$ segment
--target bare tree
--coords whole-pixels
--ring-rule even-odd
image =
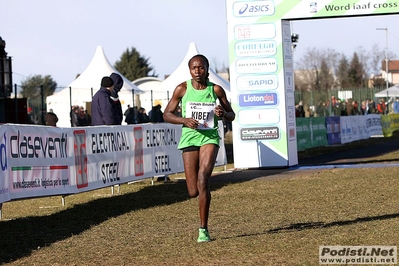
[[[328,90],[335,86],[334,71],[338,56],[337,57],[337,52],[333,49],[320,50],[316,48],[308,48],[303,57],[298,64],[298,68],[296,72],[295,82],[296,84],[296,89],[312,91]]]
[[[362,65],[364,73],[364,78],[366,78],[370,76],[371,68],[371,54],[366,51],[364,47],[360,46],[355,49],[360,63]]]
[[[381,70],[381,63],[384,58],[385,58],[384,51],[382,51],[378,45],[379,44],[373,44],[373,45],[370,52],[370,62],[371,66],[372,74],[377,75]]]
[[[303,57],[298,64],[298,68],[297,75],[295,81],[299,90],[305,90],[310,91],[315,89],[317,81],[317,71],[320,67],[320,51],[315,48],[308,48],[305,53]]]

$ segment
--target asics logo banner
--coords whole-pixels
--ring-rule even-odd
[[[249,16],[269,16],[273,14],[274,14],[274,6],[273,1],[257,1],[255,2],[235,2],[233,6],[234,14],[236,17]]]

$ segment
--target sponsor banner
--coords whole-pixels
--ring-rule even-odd
[[[384,137],[391,137],[394,131],[395,131],[399,130],[399,114],[392,114],[388,115],[385,115],[381,116],[381,124]]]
[[[237,42],[235,46],[235,52],[237,57],[244,57],[265,56],[272,56],[276,54],[277,50],[277,46],[275,41],[263,40],[259,40],[261,41],[247,41]]]
[[[242,59],[238,59],[236,62],[236,71],[241,74],[247,74],[268,73],[273,73],[277,71],[277,62],[276,58],[271,58],[265,57],[267,58],[260,58]]]
[[[241,140],[245,141],[246,140],[275,140],[280,138],[279,128],[277,127],[256,127],[254,128],[241,128],[240,130],[240,134]]]
[[[330,145],[341,144],[341,134],[340,121],[340,117],[336,116],[331,116],[333,117],[327,117],[325,118],[326,124],[327,136],[328,144]]]
[[[368,134],[368,137],[375,136],[383,136],[381,121],[381,115],[377,114],[371,114],[365,116],[366,120],[366,126]]]
[[[292,132],[295,119],[292,115],[292,108],[296,105],[294,94],[295,87],[293,74],[292,33],[289,19],[305,19],[327,18],[399,13],[399,2],[383,0],[362,1],[324,0],[311,1],[297,0],[272,0],[246,1],[226,0],[226,10],[230,63],[231,97],[232,105],[238,117],[233,123],[234,159],[235,168],[281,166],[271,164],[283,158],[288,158],[288,165],[294,165],[297,161],[296,135]],[[278,143],[279,153],[264,152],[260,155],[266,158],[259,158],[257,166],[254,159],[239,152],[245,150],[252,154],[258,153],[260,149],[258,144],[250,141],[242,141],[240,130],[249,126],[259,128],[272,126],[278,128],[282,132],[289,133],[288,137],[280,138]],[[346,142],[362,139],[365,133],[362,120],[355,120],[356,126],[345,123],[342,137],[341,132],[331,131],[328,135],[329,144],[341,143],[341,138]],[[273,110],[262,111],[259,107],[262,101],[245,101],[243,94],[247,92],[270,93],[270,89],[277,93],[280,100]],[[382,129],[377,127],[373,117],[366,121],[367,132],[372,135],[382,135]],[[327,123],[327,128],[339,126],[339,122],[330,119]],[[269,145],[265,139],[261,146],[267,146],[276,145],[276,141]],[[384,124],[384,131],[388,128]],[[384,134],[392,134],[388,132]]]
[[[342,144],[369,138],[369,137],[378,133],[382,133],[382,129],[381,127],[379,115],[369,115],[365,116],[340,116],[340,138]],[[377,125],[372,123],[379,123]]]
[[[226,1],[230,52],[230,75],[232,81],[237,81],[231,83],[232,105],[237,115],[237,119],[233,123],[234,161],[235,167],[267,167],[287,165],[293,165],[297,163],[297,158],[288,158],[288,154],[296,156],[297,149],[295,136],[292,132],[295,128],[295,117],[286,119],[287,100],[291,105],[293,101],[293,86],[291,78],[287,79],[290,84],[285,85],[283,67],[293,66],[291,47],[291,36],[289,22],[281,22],[273,18],[277,16],[281,16],[282,12],[276,9],[280,6],[273,1],[263,1]],[[260,131],[254,136],[248,133],[247,128],[253,128],[270,130],[270,134]],[[249,157],[238,151],[246,150],[251,154],[258,154],[258,158]],[[286,30],[285,35],[281,34],[282,26]],[[289,137],[285,134],[290,130]],[[289,129],[287,123],[291,124]]]
[[[1,168],[0,181],[0,203],[5,202],[10,200],[9,186],[8,167],[7,147],[6,143],[7,139],[6,131],[7,127],[3,125],[1,126],[0,127],[0,164]]]
[[[181,126],[163,123],[147,124],[120,126],[108,126],[61,128],[42,126],[20,125],[7,124],[0,127],[0,163],[1,167],[0,182],[0,203],[15,199],[78,193],[160,175],[167,175],[184,171],[181,153],[177,148],[181,133]],[[227,163],[227,159],[224,144],[223,123],[219,121],[221,143],[216,165],[223,165]]]
[[[299,151],[311,148],[328,145],[327,137],[327,133],[325,123],[325,117],[313,117],[311,118],[297,118],[296,121],[297,144],[297,148]]]
[[[273,39],[276,35],[276,28],[274,24],[272,23],[267,23],[263,24],[242,25],[238,25],[234,27],[234,31],[235,39],[240,40],[245,40],[266,39]]]
[[[249,75],[247,76],[239,76],[237,79],[237,89],[241,91],[246,91],[267,90],[273,90],[277,89],[278,84],[277,83],[277,76],[275,75]]]
[[[275,93],[253,93],[251,94],[240,94],[239,97],[239,105],[242,106],[273,106],[277,105],[277,94]]]
[[[354,141],[353,134],[352,120],[351,117],[345,116],[344,117],[340,117],[340,121],[341,137],[341,142],[342,144],[347,143]]]
[[[267,1],[245,2],[238,2],[238,1],[233,4],[233,8],[234,16],[239,17],[269,16],[273,15],[275,11],[275,7],[273,1]]]
[[[75,179],[75,158],[73,150],[73,134],[72,130],[61,130],[57,128],[42,126],[29,126],[5,125],[6,129],[6,154],[8,167],[6,172],[9,183],[9,188],[11,199],[19,198],[45,196],[57,194],[68,194],[76,192],[74,177]]]
[[[307,1],[297,1],[281,0],[275,2],[277,6],[278,2],[283,2],[289,4],[285,10],[289,10],[282,17],[282,19],[297,18],[321,18],[325,17],[332,18],[330,17],[354,16],[358,16],[376,14],[380,14],[399,13],[399,6],[398,2],[392,2],[384,0],[360,1],[337,1],[329,0]]]
[[[340,117],[341,133],[341,143],[347,143],[359,140],[366,139],[370,137],[370,132],[376,130],[374,125],[371,127],[367,126],[367,122],[369,119],[374,122],[376,118],[371,118],[369,114],[369,116],[346,116]],[[378,118],[378,124],[380,121]]]

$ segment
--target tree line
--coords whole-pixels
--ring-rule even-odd
[[[374,44],[369,52],[362,47],[356,48],[351,58],[348,58],[344,53],[340,53],[331,48],[313,48],[309,47],[300,60],[296,59],[294,52],[295,72],[295,91],[326,92],[339,88],[339,89],[366,88],[371,86],[376,87],[380,87],[385,86],[385,80],[378,75],[384,67],[382,63],[385,58],[385,54],[384,50],[379,48],[377,44]],[[143,56],[133,47],[123,52],[119,60],[115,62],[114,66],[123,76],[132,81],[144,77],[157,77],[154,67],[150,64],[150,58]],[[23,98],[28,98],[30,103],[38,107],[34,109],[40,110],[42,96],[41,87],[43,84],[43,97],[45,98],[53,94],[58,87],[57,82],[49,75],[34,75],[23,80],[21,84],[21,94]],[[389,52],[388,58],[395,58],[396,56],[393,52]]]
[[[385,86],[386,80],[380,76],[381,69],[386,69],[383,65],[385,58],[385,51],[379,48],[378,44],[374,44],[369,52],[362,47],[356,48],[351,58],[348,58],[344,53],[340,53],[333,49],[329,48],[307,48],[303,56],[300,60],[295,60],[295,91],[309,91],[318,92],[339,89],[343,90],[357,88],[372,88]],[[393,52],[388,52],[388,60],[397,57]]]
[[[157,77],[155,70],[150,62],[150,58],[143,56],[133,47],[123,52],[119,60],[115,61],[114,68],[129,80],[132,81],[139,78],[151,76],[152,77]],[[42,94],[41,90],[41,86],[43,86],[43,95],[44,99],[54,93],[58,87],[57,82],[49,75],[35,75],[25,79],[21,83],[21,92],[22,97],[27,98],[36,110],[40,110]]]

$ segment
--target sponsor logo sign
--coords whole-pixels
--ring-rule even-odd
[[[277,50],[277,46],[275,41],[264,40],[262,41],[245,41],[237,42],[235,45],[235,52],[237,57],[242,57],[267,56],[272,56],[276,54]]]
[[[246,91],[247,90],[257,90],[261,89],[263,90],[274,89],[272,90],[277,89],[278,85],[277,80],[277,76],[275,75],[252,75],[248,76],[238,76],[237,81],[237,86],[238,90]]]
[[[239,105],[242,106],[264,106],[277,105],[277,94],[275,93],[255,93],[253,94],[243,94],[239,95]]]
[[[273,1],[256,1],[252,2],[235,2],[233,6],[233,11],[235,16],[238,17],[261,16],[270,16],[274,14],[275,12],[275,7]]]
[[[279,139],[279,128],[277,127],[258,127],[254,128],[241,128],[240,131],[241,140],[264,140]]]

